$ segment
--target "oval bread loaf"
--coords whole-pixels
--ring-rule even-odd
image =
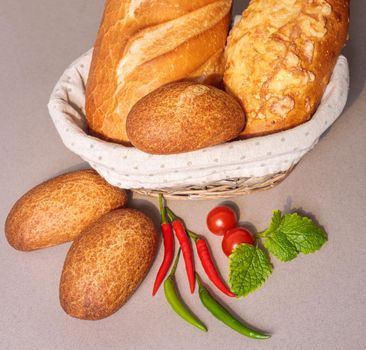
[[[29,251],[56,245],[75,239],[87,226],[109,211],[124,206],[127,201],[127,195],[125,191],[110,185],[93,170],[83,170],[61,175],[45,182],[35,187],[20,198],[12,208],[6,220],[5,233],[9,244],[18,250]]]
[[[245,124],[245,118],[243,110],[237,101],[225,92],[213,87],[191,82],[178,82],[166,85],[149,94],[136,103],[129,114],[127,120],[127,133],[132,144],[137,148],[145,152],[155,154],[168,154],[186,152],[226,142],[238,136]]]
[[[224,69],[223,55],[230,19],[232,0],[106,0],[103,18],[94,47],[93,56],[86,88],[86,117],[91,131],[102,138],[129,145],[129,141],[126,132],[126,118],[133,105],[141,98],[162,85],[187,78],[197,81],[212,84],[221,81]]]
[[[151,219],[136,209],[119,209],[105,215],[85,230],[73,243],[66,257],[60,283],[60,302],[65,312],[74,317],[80,319],[95,320],[105,318],[118,310],[134,292],[144,278],[155,256],[157,245],[157,234]]]
[[[226,89],[240,100],[247,116],[247,125],[240,137],[258,136],[290,128],[309,120],[318,106],[341,50],[346,42],[349,18],[349,0],[252,0],[239,22],[230,33],[226,50],[226,66],[224,77]]]

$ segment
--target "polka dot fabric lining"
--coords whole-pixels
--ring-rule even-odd
[[[48,107],[54,124],[66,147],[77,154],[110,183],[116,186],[128,189],[150,189],[171,188],[183,186],[201,186],[213,183],[225,182],[229,178],[242,178],[261,177],[287,171],[299,162],[301,158],[315,146],[321,136],[340,115],[346,103],[349,85],[349,74],[347,58],[340,56],[319,108],[310,121],[292,129],[271,135],[236,141],[196,151],[174,155],[151,155],[134,148],[108,142],[89,135],[85,117],[85,86],[91,61],[92,49],[70,65],[58,81],[51,95]]]

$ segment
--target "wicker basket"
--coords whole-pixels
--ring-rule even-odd
[[[307,152],[315,146],[321,136],[339,116],[345,105],[347,99],[349,80],[348,64],[344,57],[340,57],[330,82],[317,111],[310,121],[295,128],[272,135],[236,141],[192,152],[175,155],[159,156],[149,155],[131,147],[126,147],[101,140],[88,134],[85,118],[85,84],[88,74],[92,52],[89,51],[70,65],[60,78],[52,93],[49,104],[50,115],[66,147],[86,161],[112,185],[133,190],[137,193],[153,197],[162,192],[166,197],[178,199],[211,199],[237,196],[271,188],[282,181]]]
[[[138,189],[134,189],[133,191],[139,194],[152,197],[157,197],[161,192],[165,198],[180,200],[188,199],[195,200],[222,199],[240,196],[252,193],[258,191],[266,190],[272,188],[284,180],[289,175],[293,168],[292,167],[286,171],[259,177],[233,178],[211,183],[201,186],[189,186],[178,188],[166,188],[154,190]]]

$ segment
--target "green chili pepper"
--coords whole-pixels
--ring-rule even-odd
[[[167,278],[164,283],[164,290],[166,298],[169,303],[175,312],[186,321],[192,325],[203,331],[207,332],[206,326],[192,314],[190,310],[186,307],[178,296],[175,287],[175,274],[179,259],[180,254],[180,250],[179,250],[172,269],[171,272]]]
[[[230,312],[226,309],[217,301],[212,297],[208,291],[203,285],[201,280],[198,274],[196,272],[196,278],[198,282],[200,299],[203,305],[219,320],[234,330],[245,336],[256,339],[266,339],[270,338],[270,336],[251,329],[244,325],[230,314]]]

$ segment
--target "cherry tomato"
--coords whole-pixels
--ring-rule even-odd
[[[243,228],[239,227],[235,227],[235,228],[228,230],[225,234],[222,243],[222,249],[224,253],[228,256],[229,256],[236,247],[238,245],[244,243],[250,244],[254,245],[254,240],[250,232],[247,230]]]
[[[207,226],[211,232],[217,235],[224,235],[227,230],[234,228],[237,224],[237,218],[236,214],[230,207],[224,206],[220,206],[215,208],[210,211],[207,217]]]

